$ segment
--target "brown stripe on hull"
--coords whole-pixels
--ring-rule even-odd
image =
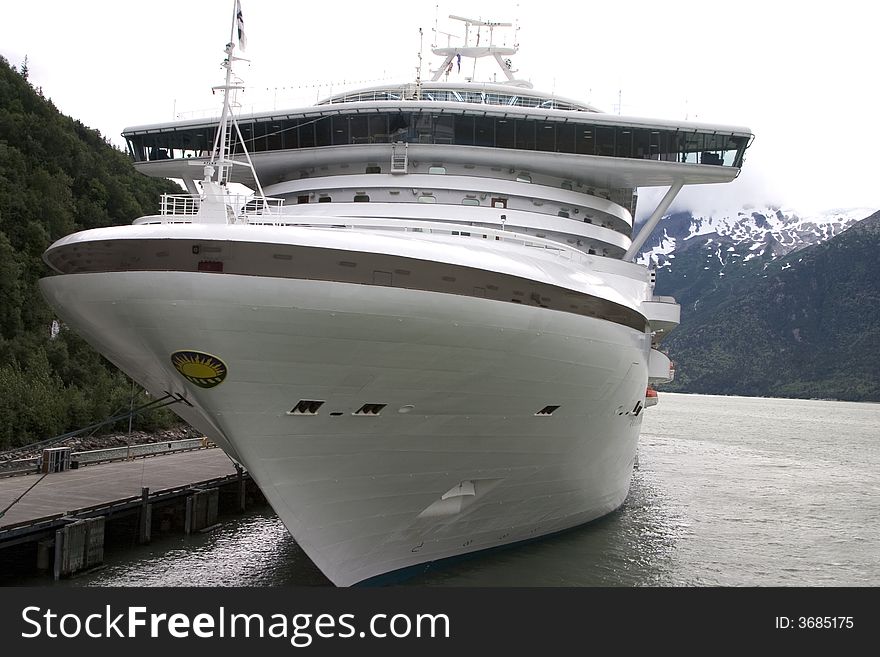
[[[387,254],[274,243],[175,239],[157,239],[139,240],[124,239],[66,245],[52,249],[43,257],[55,270],[65,274],[134,271],[181,271],[325,281],[391,287],[451,294],[540,307],[606,320],[643,332],[647,330],[647,320],[635,310],[602,298],[562,287],[525,278],[478,268]]]

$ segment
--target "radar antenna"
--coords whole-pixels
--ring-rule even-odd
[[[431,50],[435,55],[443,56],[444,60],[440,67],[433,71],[432,81],[438,81],[441,76],[450,72],[453,60],[463,57],[473,58],[475,66],[477,59],[485,57],[493,57],[507,79],[508,84],[522,87],[531,88],[532,84],[524,80],[519,80],[514,77],[511,61],[507,58],[517,53],[519,47],[516,42],[513,47],[499,46],[494,44],[495,29],[513,27],[512,23],[500,22],[469,18],[449,14],[449,18],[464,23],[465,32],[463,46],[451,46],[451,39],[454,35],[442,32],[448,36],[448,42],[446,48],[435,47]],[[488,45],[480,46],[481,28],[489,28]],[[473,27],[477,28],[475,45],[471,45],[471,31]]]

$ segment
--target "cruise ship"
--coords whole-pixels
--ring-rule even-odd
[[[680,319],[675,300],[654,295],[654,272],[635,261],[637,252],[684,185],[731,182],[739,173],[753,134],[746,128],[605,114],[588,104],[537,91],[514,75],[511,59],[518,48],[495,45],[492,35],[508,24],[452,16],[464,25],[463,45],[432,48],[442,63],[422,81],[343,92],[307,108],[244,114],[235,105],[235,40],[226,47],[223,115],[211,120],[186,120],[127,128],[123,133],[136,169],[147,175],[181,180],[189,193],[163,197],[159,214],[138,218],[133,224],[78,232],[53,243],[43,257],[54,273],[41,281],[42,291],[61,319],[151,394],[179,399],[173,409],[246,468],[299,545],[330,580],[340,587],[371,581],[448,558],[550,535],[591,521],[618,509],[628,494],[648,387],[670,379],[670,362],[658,346]],[[669,187],[637,236],[632,234],[637,192],[641,187]],[[485,59],[498,68],[494,81],[477,81],[460,74],[460,59]]]

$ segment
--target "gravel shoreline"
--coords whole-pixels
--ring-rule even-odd
[[[52,445],[52,447],[70,447],[73,452],[86,451],[132,445],[164,442],[203,437],[202,433],[187,425],[178,425],[180,426],[154,432],[134,431],[130,433],[120,432],[102,435],[86,436],[76,436]],[[20,448],[14,455],[7,458],[0,457],[0,463],[7,461],[26,459],[41,456],[42,448],[30,449]]]

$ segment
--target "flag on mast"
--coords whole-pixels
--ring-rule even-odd
[[[246,38],[243,25],[243,16],[240,3],[240,0],[236,0],[235,6],[237,30],[239,46],[243,52],[246,48]]]

